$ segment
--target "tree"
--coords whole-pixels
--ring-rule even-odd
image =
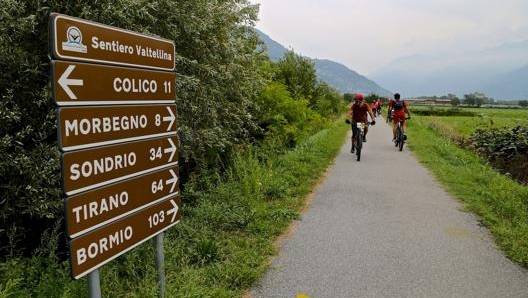
[[[485,94],[477,92],[475,92],[473,93],[464,95],[464,104],[471,105],[479,107],[483,104],[489,102],[489,98],[487,98]]]
[[[344,95],[343,95],[345,103],[349,103],[353,101],[354,97],[355,94],[349,93],[344,93]]]
[[[370,105],[376,101],[378,100],[379,96],[375,94],[368,94],[368,95],[364,97],[364,101],[368,103]]]
[[[296,54],[293,50],[289,50],[284,55],[275,65],[275,75],[274,79],[284,84],[294,99],[307,99],[313,107],[314,94],[317,82],[315,66],[311,60]]]
[[[467,105],[474,106],[476,102],[476,97],[475,99],[474,95],[470,94],[465,94],[464,97],[463,103]]]
[[[520,100],[518,104],[520,105],[518,106],[524,107],[528,107],[528,100]]]
[[[324,82],[318,82],[315,89],[314,96],[314,104],[313,109],[319,113],[322,117],[329,117],[338,114],[343,106],[343,97],[336,89]]]

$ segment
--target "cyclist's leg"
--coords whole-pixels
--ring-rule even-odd
[[[404,140],[408,139],[407,138],[406,131],[407,133],[406,126],[406,122],[405,117],[403,117],[402,122],[402,129]]]

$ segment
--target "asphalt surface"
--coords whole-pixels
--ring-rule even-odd
[[[281,243],[278,255],[273,261],[270,269],[258,286],[249,295],[253,298],[273,297],[278,298],[309,297],[313,298],[392,297],[514,298],[528,298],[528,271],[514,264],[499,251],[488,231],[480,225],[475,215],[462,211],[462,205],[449,196],[428,172],[405,147],[401,153],[391,142],[392,136],[390,128],[378,117],[378,124],[370,128],[360,163],[356,159],[356,155],[350,153],[350,138],[344,145],[321,185],[315,190],[315,197],[290,236]]]

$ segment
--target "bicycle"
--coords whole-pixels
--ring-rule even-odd
[[[352,133],[356,136],[353,140],[353,144],[352,145],[354,149],[355,147],[355,152],[357,157],[357,161],[360,161],[364,137],[364,128],[365,126],[371,124],[368,122],[353,122],[353,130],[356,129],[355,133],[354,132]]]
[[[402,120],[399,120],[397,127],[396,133],[395,146],[399,148],[399,151],[402,151],[404,143],[405,143],[406,139],[406,138],[403,127]],[[406,118],[404,119],[408,119],[410,118]]]

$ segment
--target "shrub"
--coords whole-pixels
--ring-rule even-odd
[[[477,116],[477,113],[467,110],[459,108],[439,108],[432,106],[431,106],[426,109],[421,108],[419,109],[412,109],[412,113],[416,115],[427,116],[468,116],[472,117],[473,116]]]
[[[489,162],[493,167],[519,181],[524,184],[528,184],[528,173],[526,170],[528,167],[528,127],[522,127],[518,126],[511,129],[507,128],[485,130],[479,129],[474,132],[470,137],[470,147]]]

